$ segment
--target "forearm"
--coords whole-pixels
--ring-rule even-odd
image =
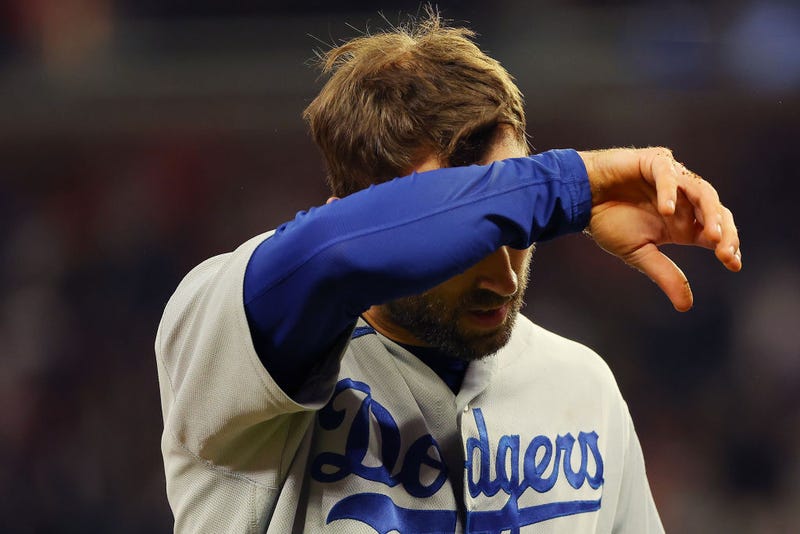
[[[506,160],[489,165],[442,169],[410,176],[370,188],[343,199],[299,214],[258,247],[252,257],[245,276],[245,303],[252,329],[258,332],[260,357],[268,364],[292,358],[292,366],[303,369],[309,362],[298,362],[298,356],[313,359],[326,352],[368,306],[421,292],[468,268],[501,246],[525,248],[533,242],[584,229],[592,203],[585,171],[580,158],[572,151],[556,151],[529,158]]]

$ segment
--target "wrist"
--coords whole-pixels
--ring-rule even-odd
[[[581,158],[586,169],[591,195],[591,205],[594,207],[604,202],[605,191],[604,188],[604,181],[598,168],[597,158],[600,151],[594,150],[592,151],[578,151],[578,154]]]

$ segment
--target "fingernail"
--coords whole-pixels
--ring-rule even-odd
[[[733,246],[732,245],[729,249],[732,255],[736,256],[737,254],[737,249]]]
[[[671,199],[670,198],[667,202],[667,207],[672,211],[674,211],[676,206],[675,201]]]
[[[716,230],[718,234],[718,235],[722,235],[722,229],[721,224],[718,223],[716,226]]]
[[[742,260],[742,254],[740,249],[737,249],[734,254],[738,259],[740,263]]]

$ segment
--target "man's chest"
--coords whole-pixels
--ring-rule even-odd
[[[577,420],[568,414],[587,411],[578,406],[545,407],[534,395],[518,395],[515,401],[499,399],[490,390],[479,394],[460,410],[454,397],[436,396],[432,386],[422,389],[430,394],[414,395],[414,387],[387,384],[367,377],[341,378],[328,404],[316,414],[307,472],[310,502],[318,507],[326,525],[337,523],[348,532],[367,526],[378,532],[525,532],[525,527],[552,521],[563,525],[551,531],[593,530],[603,499],[608,457],[616,455],[605,436],[611,431],[605,419],[587,414]]]

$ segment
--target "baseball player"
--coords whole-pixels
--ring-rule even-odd
[[[162,449],[176,532],[518,533],[663,532],[645,474],[642,452],[625,403],[607,366],[593,351],[542,329],[520,314],[534,242],[588,229],[598,244],[650,276],[680,311],[692,306],[687,278],[656,246],[668,242],[705,246],[731,271],[742,268],[738,237],[731,215],[708,183],[682,167],[666,149],[623,149],[595,152],[559,150],[528,156],[521,96],[506,71],[473,44],[469,30],[446,28],[434,15],[414,27],[358,38],[330,51],[324,61],[331,78],[304,114],[327,162],[333,198],[273,230],[253,238],[232,252],[206,260],[186,276],[167,305],[155,340],[164,419]]]

